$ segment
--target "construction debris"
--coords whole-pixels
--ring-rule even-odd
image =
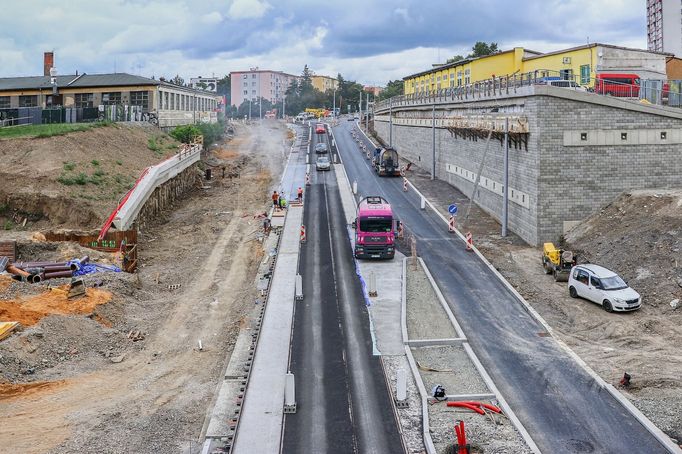
[[[0,341],[4,339],[10,335],[19,325],[19,323],[17,322],[0,322]]]

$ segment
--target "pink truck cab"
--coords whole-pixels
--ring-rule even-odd
[[[391,205],[383,198],[379,196],[368,196],[359,201],[357,208],[357,216],[353,223],[355,231],[355,243],[354,254],[357,259],[392,259],[395,254],[395,233],[399,226],[399,221],[395,220],[392,212]]]

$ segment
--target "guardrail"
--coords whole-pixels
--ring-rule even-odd
[[[461,86],[450,87],[429,91],[397,96],[376,103],[374,112],[384,112],[393,108],[410,106],[429,105],[501,98],[515,96],[525,96],[533,94],[533,85],[548,85],[551,81],[562,80],[569,82],[576,82],[575,86],[562,88],[591,93],[602,96],[613,96],[635,102],[644,100],[650,104],[667,105],[677,107],[682,107],[682,81],[669,81],[643,80],[640,85],[625,84],[609,80],[590,78],[587,84],[594,83],[596,89],[588,88],[577,83],[577,76],[567,78],[555,76],[555,72],[548,70],[537,70],[532,72],[496,77]]]
[[[191,144],[184,144],[178,154],[154,166],[149,167],[133,188],[129,193],[126,200],[119,206],[113,218],[113,223],[118,230],[127,230],[131,228],[144,205],[157,187],[170,180],[195,163],[199,161],[201,152],[203,149],[203,143],[199,142]]]

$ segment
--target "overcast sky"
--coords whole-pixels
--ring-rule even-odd
[[[0,77],[42,74],[43,51],[55,50],[55,64],[60,74],[118,72],[169,77],[218,76],[256,66],[299,74],[305,63],[318,74],[341,75],[368,84],[382,84],[425,69],[456,54],[465,55],[475,41],[497,42],[501,50],[519,46],[543,52],[584,44],[589,41],[646,49],[646,0],[528,0],[524,1],[486,0],[153,0],[0,0]]]

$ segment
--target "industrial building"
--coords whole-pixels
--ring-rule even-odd
[[[574,80],[582,86],[593,87],[596,74],[604,72],[619,72],[636,73],[643,79],[666,80],[666,61],[670,54],[597,43],[594,43],[548,53],[542,53],[520,47],[482,57],[466,59],[439,66],[404,77],[404,93],[409,94],[431,92],[446,88],[463,86],[495,77],[510,76],[538,71],[540,77],[560,77],[564,79]]]
[[[144,113],[156,113],[160,127],[169,127],[197,122],[217,122],[217,110],[220,96],[211,92],[173,84],[168,82],[125,73],[58,75],[54,67],[54,56],[52,52],[46,52],[44,58],[44,74],[39,76],[0,78],[0,111],[5,111],[7,117],[13,116],[12,110],[23,108],[97,108],[101,106],[122,106],[135,107]]]
[[[682,57],[682,0],[647,0],[647,27],[648,49],[651,51],[671,53],[678,57]]]

